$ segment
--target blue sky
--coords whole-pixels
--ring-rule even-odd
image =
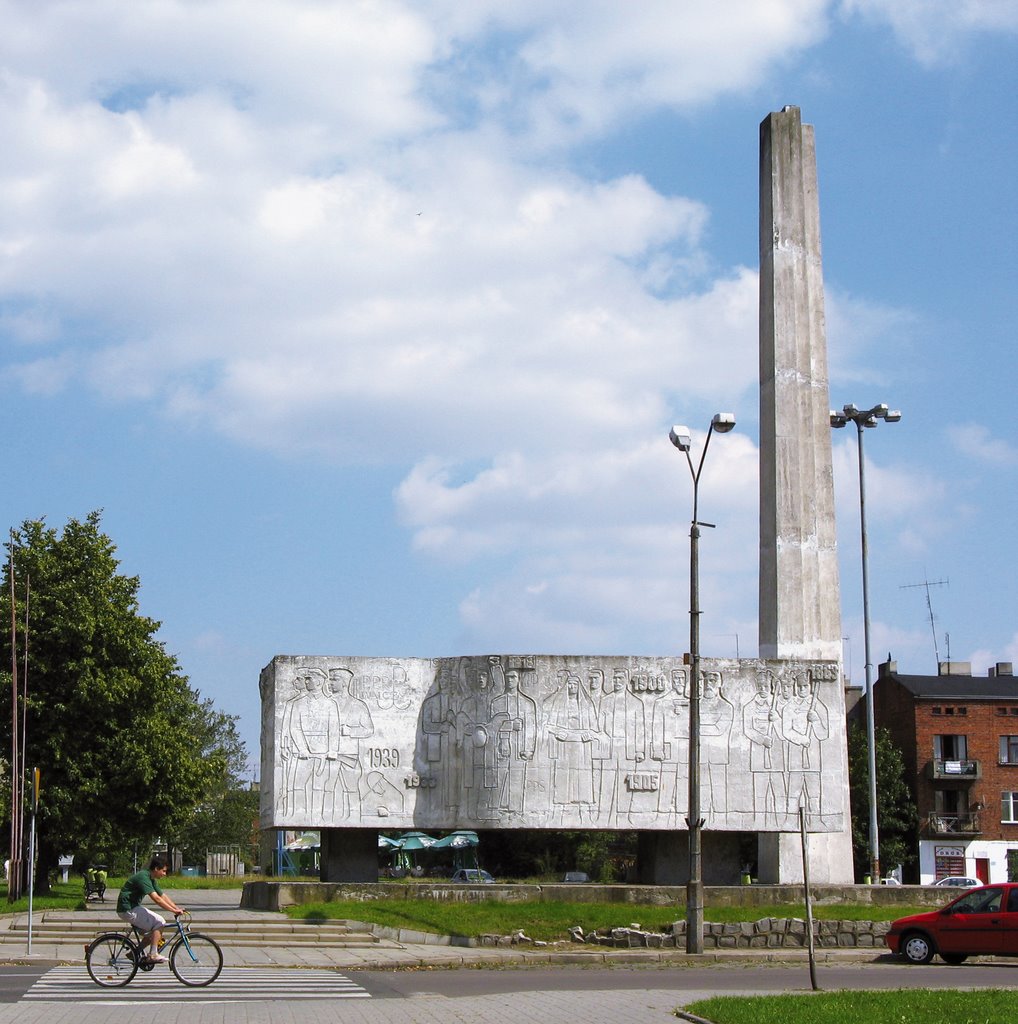
[[[258,671],[276,654],[447,655],[490,652],[678,654],[688,648],[688,471],[666,438],[674,421],[702,432],[714,411],[735,411],[737,431],[713,442],[701,486],[701,516],[719,525],[701,541],[704,655],[756,655],[758,394],[756,332],[758,122],[790,103],[816,128],[833,405],[889,403],[904,418],[866,434],[873,660],[893,654],[903,671],[934,672],[935,658],[972,661],[975,673],[1018,656],[1013,580],[1018,434],[1013,415],[1018,214],[1018,3],[1013,0],[730,0],[726,3],[401,0],[96,0],[90,3],[0,0],[0,363],[5,475],[0,522],[44,517],[55,527],[100,507],[125,571],[142,577],[141,603],[197,688],[240,719],[252,755],[258,750]],[[834,436],[846,668],[864,679],[855,431]]]

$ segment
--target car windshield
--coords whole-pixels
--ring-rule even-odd
[[[957,914],[988,913],[999,912],[1002,896],[1002,890],[998,888],[977,890],[966,894],[950,905],[951,912]]]

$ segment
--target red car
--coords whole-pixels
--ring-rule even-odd
[[[966,892],[939,910],[905,917],[894,922],[884,939],[891,952],[914,964],[927,964],[937,954],[949,964],[959,964],[972,955],[1018,956],[1018,884],[1009,883],[983,886]]]

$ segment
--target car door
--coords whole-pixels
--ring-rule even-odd
[[[1002,953],[1018,956],[1018,885],[1009,887],[1008,891],[1006,909],[1003,915],[1002,942]]]
[[[1005,912],[1002,908],[1006,890],[1002,887],[989,887],[974,890],[961,897],[942,911],[936,923],[934,937],[940,953],[955,953],[973,955],[1003,952]]]

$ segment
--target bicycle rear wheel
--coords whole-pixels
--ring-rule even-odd
[[[211,984],[220,974],[223,964],[223,955],[221,949],[213,939],[199,933],[185,933],[174,945],[170,954],[170,968],[180,982],[189,986],[205,986]]]
[[[123,933],[104,933],[93,940],[86,950],[86,965],[89,975],[96,984],[105,987],[122,987],[130,982],[138,971],[137,949]]]

